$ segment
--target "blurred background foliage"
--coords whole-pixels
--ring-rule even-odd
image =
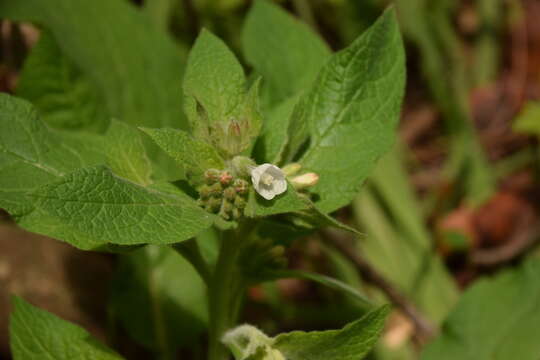
[[[269,38],[288,38],[282,58],[302,70],[302,75],[273,74],[290,77],[290,95],[302,89],[331,49],[337,52],[362,32],[390,5],[396,8],[407,48],[407,89],[398,140],[393,149],[381,162],[352,204],[332,215],[368,235],[352,248],[414,304],[434,328],[430,338],[420,337],[411,319],[395,309],[371,359],[493,359],[535,359],[540,350],[530,336],[539,332],[540,300],[538,250],[539,220],[540,46],[540,3],[534,0],[282,0],[273,2],[305,24],[301,31],[318,33],[330,47],[315,46],[305,61],[297,46],[304,39],[286,26],[268,31],[262,17],[251,23]],[[187,52],[203,26],[224,39],[248,69],[251,57],[242,34],[251,0],[103,0],[72,2],[65,0],[0,0],[1,25],[0,66],[0,90],[31,100],[51,127],[103,134],[112,115],[134,125],[187,127],[181,104],[181,78]],[[206,318],[204,285],[188,264],[170,248],[145,247],[125,255],[89,254],[13,228],[6,215],[0,227],[0,347],[2,358],[9,358],[6,335],[9,292],[25,295],[44,308],[84,325],[94,334],[119,348],[128,359],[148,359],[154,352],[165,358],[199,359],[204,355]],[[256,324],[270,334],[285,330],[337,328],[364,312],[358,301],[301,278],[289,278],[251,288],[242,320]],[[324,232],[299,238],[286,249],[290,268],[329,274],[383,302],[386,294],[349,257],[320,240],[326,236],[343,236]],[[274,119],[289,113],[286,100],[264,94],[266,117]],[[217,236],[211,230],[196,240],[206,260],[215,259]],[[177,179],[179,175],[148,141],[150,155],[160,160],[162,178]],[[290,230],[269,225],[275,238],[288,239]],[[36,281],[36,274],[46,274],[44,283]],[[190,251],[192,244],[177,251]]]

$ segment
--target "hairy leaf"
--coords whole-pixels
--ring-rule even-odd
[[[487,278],[477,282],[466,291],[455,308],[445,322],[442,334],[433,342],[426,347],[421,356],[421,360],[452,360],[456,359],[471,360],[506,359],[537,360],[540,353],[540,343],[536,335],[540,332],[540,284],[537,280],[540,276],[540,260],[530,260],[517,269],[507,270],[491,279]]]
[[[376,162],[390,147],[394,139],[395,127],[398,121],[405,80],[405,69],[403,45],[394,11],[388,9],[376,23],[347,48],[335,54],[323,68],[305,102],[301,121],[308,124],[311,141],[310,146],[301,161],[307,170],[320,174],[320,180],[313,190],[321,197],[317,204],[323,212],[330,212],[348,203],[357,192],[362,182],[373,168]]]
[[[145,186],[151,184],[152,166],[148,158],[140,135],[140,131],[135,128],[114,119],[106,134],[106,147],[107,163],[113,172],[117,175],[132,181],[140,185]]]
[[[43,25],[51,31],[60,48],[81,70],[95,85],[104,96],[110,115],[139,126],[169,126],[182,127],[181,86],[182,71],[185,63],[185,51],[177,47],[167,35],[156,30],[148,20],[146,16],[125,1],[98,0],[77,2],[76,7],[71,0],[19,0],[15,2],[9,1],[0,3],[0,16],[17,20],[34,21]]]
[[[184,82],[184,91],[186,95],[186,102],[185,109],[195,137],[215,146],[224,156],[231,157],[250,149],[254,140],[258,136],[262,123],[259,108],[259,97],[258,93],[259,81],[254,82],[250,89],[246,94],[246,80],[242,67],[234,55],[221,40],[209,32],[203,29],[190,52]]]
[[[28,100],[34,104],[42,116],[43,121],[56,128],[97,131],[104,130],[109,121],[104,101],[94,85],[62,52],[49,32],[43,32],[38,42],[31,52],[24,65],[16,90],[17,95]]]
[[[179,191],[175,194],[142,187],[113,175],[107,167],[98,167],[82,169],[64,176],[58,181],[39,188],[30,195],[36,199],[36,206],[64,224],[90,237],[114,244],[129,245],[149,243],[162,244],[180,242],[194,236],[211,225],[214,217],[197,206],[193,199]]]
[[[18,297],[13,297],[14,310],[10,320],[10,343],[14,360],[62,360],[85,359],[114,360],[122,360],[120,356],[97,341],[85,330],[46,311],[36,308]]]
[[[362,318],[347,325],[339,330],[317,331],[310,332],[296,331],[281,334],[272,339],[251,325],[243,325],[226,333],[223,340],[226,345],[230,348],[237,360],[252,359],[269,360],[358,360],[363,358],[371,349],[377,340],[384,326],[386,317],[389,311],[389,306],[384,306],[368,313]]]
[[[261,217],[302,210],[307,208],[308,206],[305,200],[301,198],[292,185],[288,183],[286,191],[271,200],[267,200],[263,198],[252,189],[250,191],[247,205],[245,209],[245,215],[252,217]]]
[[[196,185],[203,183],[205,170],[213,168],[220,169],[224,169],[224,161],[212,146],[200,140],[194,138],[184,131],[167,128],[159,129],[141,129],[146,133],[170,156],[175,160],[180,167],[182,167],[187,177]]]

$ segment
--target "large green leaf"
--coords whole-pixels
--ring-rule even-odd
[[[456,359],[469,360],[515,359],[526,360],[536,360],[540,355],[540,343],[537,338],[540,331],[540,284],[538,280],[540,276],[540,260],[531,260],[517,269],[505,271],[497,276],[477,281],[471,288],[466,291],[455,308],[445,322],[442,334],[423,351],[421,360],[452,360]]]
[[[322,66],[327,60],[331,53],[330,49],[321,38],[312,31],[309,27],[293,17],[285,11],[268,1],[258,0],[249,11],[242,34],[242,41],[244,53],[247,60],[263,78],[265,91],[269,92],[270,99],[273,104],[280,102],[310,86]]]
[[[384,327],[386,317],[390,307],[384,306],[368,313],[360,319],[347,325],[339,330],[318,331],[308,332],[297,331],[281,334],[271,339],[259,330],[249,325],[244,325],[229,332],[225,335],[224,340],[234,354],[236,360],[319,360],[359,360],[366,356],[377,340]]]
[[[212,146],[200,140],[194,138],[184,131],[166,128],[160,129],[141,129],[146,133],[170,156],[171,156],[184,171],[187,177],[196,185],[202,183],[204,179],[204,172],[208,169],[224,169],[224,161]]]
[[[128,333],[140,343],[153,350],[163,353],[172,353],[180,346],[189,344],[198,337],[205,328],[208,320],[206,301],[206,288],[204,283],[190,264],[169,247],[163,246],[147,246],[122,257],[113,281],[111,303],[114,314],[119,318]]]
[[[48,312],[34,307],[20,298],[14,296],[13,301],[14,309],[10,321],[10,342],[14,360],[68,360],[79,359],[122,360],[120,356],[97,341],[87,331]]]
[[[106,147],[107,163],[113,172],[117,175],[141,185],[145,186],[151,184],[152,166],[148,158],[141,138],[141,134],[139,130],[117,120],[113,120],[106,134]]]
[[[104,97],[110,115],[136,125],[147,126],[167,126],[182,127],[181,81],[185,60],[185,51],[181,49],[164,33],[157,31],[148,20],[146,16],[125,1],[96,0],[74,2],[70,0],[20,0],[0,2],[0,17],[17,20],[34,21],[44,26],[51,31],[60,48],[93,83]]]
[[[39,187],[31,195],[36,201],[36,206],[60,222],[92,238],[119,245],[131,245],[148,243],[161,244],[174,243],[189,239],[210,226],[214,217],[198,206],[193,199],[179,191],[175,193],[169,191],[165,192],[155,189],[143,187],[115,176],[105,167],[100,166],[79,170],[64,176],[59,181]]]
[[[320,182],[313,188],[320,198],[317,203],[323,212],[330,212],[350,202],[358,190],[362,182],[373,168],[378,158],[388,151],[394,139],[395,129],[399,116],[405,81],[405,67],[403,46],[396,18],[393,10],[388,10],[372,26],[347,48],[335,54],[323,68],[307,97],[299,122],[307,123],[311,137],[310,147],[301,159],[305,168],[320,174]]]
[[[55,128],[101,131],[105,128],[109,120],[103,99],[93,84],[84,75],[62,52],[49,32],[43,32],[38,42],[31,52],[24,65],[16,90],[17,95],[26,99],[33,103],[39,111],[44,121]]]

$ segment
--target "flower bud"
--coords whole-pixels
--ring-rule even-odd
[[[216,169],[209,169],[205,171],[204,175],[206,184],[209,185],[211,185],[219,181],[221,173],[222,172]]]
[[[300,190],[314,185],[318,183],[319,177],[316,173],[310,172],[312,173],[308,173],[301,175],[295,177],[290,180],[295,189]]]
[[[249,183],[246,181],[242,179],[236,179],[233,184],[234,188],[238,194],[242,195],[246,195],[248,193],[249,187]]]
[[[238,177],[247,178],[250,176],[250,170],[256,166],[256,163],[251,159],[245,156],[237,156],[232,159],[232,166],[234,170],[234,171]]]
[[[302,167],[301,164],[297,163],[292,163],[285,165],[282,169],[283,173],[288,177],[289,176],[295,175],[301,168]]]
[[[219,179],[220,182],[223,186],[227,186],[231,183],[233,179],[232,175],[228,172],[227,171],[223,171],[220,176]]]
[[[222,193],[223,189],[220,183],[218,182],[209,187],[209,192],[210,196],[217,196],[219,197]]]
[[[246,200],[240,196],[236,196],[236,198],[234,200],[234,206],[239,209],[244,209],[246,205]]]
[[[235,221],[236,220],[240,219],[243,215],[243,211],[237,208],[233,208],[232,213],[232,217]]]
[[[201,198],[202,199],[206,199],[210,196],[212,192],[211,187],[207,185],[203,185],[199,190],[199,194]]]
[[[223,195],[225,199],[232,201],[234,201],[236,196],[236,192],[234,188],[232,187],[228,187],[223,191]]]
[[[220,210],[221,204],[222,203],[221,199],[217,198],[212,198],[208,199],[205,206],[205,210],[209,211],[210,212],[215,213]]]

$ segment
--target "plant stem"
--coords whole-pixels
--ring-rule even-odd
[[[210,318],[209,341],[208,360],[228,360],[228,351],[221,342],[221,338],[226,331],[234,326],[238,318],[241,304],[242,303],[245,286],[239,266],[239,256],[244,241],[248,234],[242,226],[235,230],[227,230],[222,233],[221,246],[219,256],[213,276],[210,282],[209,291],[209,302]]]
[[[207,263],[201,254],[200,250],[195,238],[194,238],[178,243],[173,244],[172,248],[187,260],[188,260],[201,277],[208,287],[210,282],[211,276],[211,272]]]

